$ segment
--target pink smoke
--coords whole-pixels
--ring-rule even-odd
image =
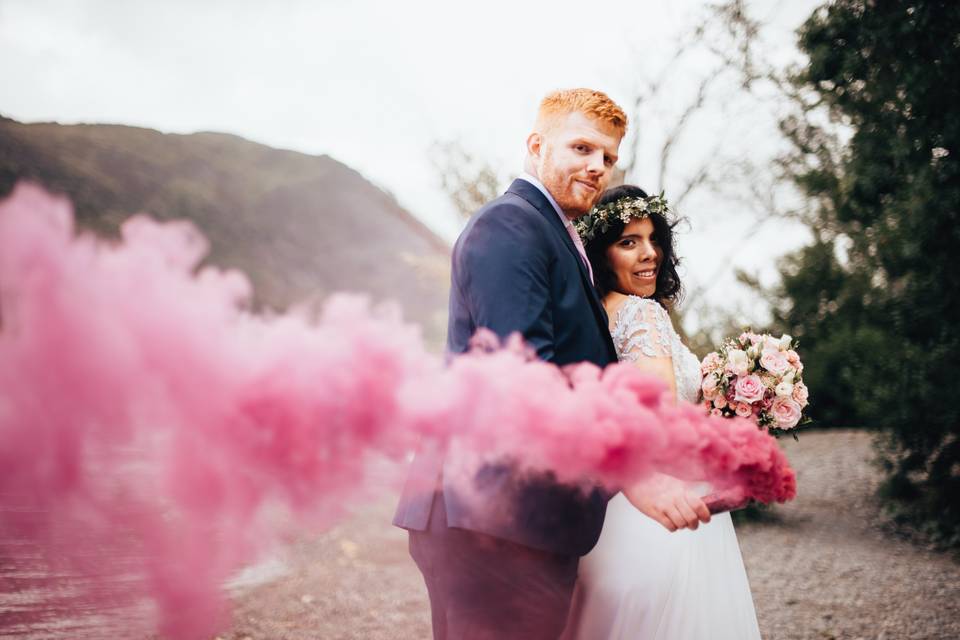
[[[124,223],[120,242],[109,243],[89,235],[75,237],[70,204],[23,183],[0,206],[0,527],[3,538],[38,541],[50,556],[92,575],[133,575],[121,592],[101,584],[96,599],[148,599],[156,605],[160,633],[172,638],[199,638],[212,634],[226,622],[221,584],[232,572],[282,533],[268,514],[279,508],[294,522],[316,526],[330,523],[350,500],[364,494],[366,462],[372,454],[402,458],[423,436],[449,441],[487,458],[508,455],[533,469],[550,469],[574,483],[589,477],[616,487],[637,480],[654,469],[742,490],[765,503],[794,497],[794,474],[773,439],[745,420],[708,419],[697,406],[675,406],[664,399],[662,386],[625,364],[601,370],[585,364],[565,370],[528,358],[521,344],[464,355],[447,367],[423,349],[418,332],[389,309],[373,310],[360,298],[334,295],[317,318],[304,311],[272,317],[249,312],[250,286],[241,274],[197,267],[208,249],[205,239],[188,223],[156,223],[139,216]],[[15,553],[0,546],[0,557]]]

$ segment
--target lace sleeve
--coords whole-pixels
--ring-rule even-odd
[[[667,311],[654,300],[632,296],[624,302],[618,313],[613,338],[620,360],[636,362],[642,357],[671,359],[672,355],[671,341],[672,329]]]

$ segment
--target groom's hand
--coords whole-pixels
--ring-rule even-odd
[[[671,532],[684,528],[696,530],[701,522],[706,523],[710,521],[711,515],[705,503],[696,495],[686,490],[685,484],[680,480],[661,474],[656,474],[652,478],[624,492],[629,501],[644,514],[658,522]]]

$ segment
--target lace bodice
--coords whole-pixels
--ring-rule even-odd
[[[698,402],[701,381],[699,362],[696,356],[683,344],[673,326],[666,310],[654,300],[629,295],[617,312],[611,335],[620,361],[634,362],[643,357],[654,357],[671,358],[676,381],[677,397],[688,402]]]

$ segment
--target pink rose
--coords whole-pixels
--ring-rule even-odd
[[[716,408],[721,409],[725,408],[728,404],[726,398],[720,395],[715,398],[713,403]]]
[[[718,369],[721,365],[721,360],[719,354],[716,352],[712,352],[706,355],[700,365],[701,374],[705,375]]]
[[[776,376],[783,376],[791,366],[784,353],[774,349],[765,349],[761,354],[760,363],[762,367]]]
[[[798,356],[797,352],[791,349],[786,352],[787,359],[790,364],[796,366],[800,361],[799,354]]]
[[[750,417],[753,413],[753,409],[751,405],[746,403],[741,402],[737,403],[735,411],[738,416],[743,417]]]
[[[717,387],[718,381],[716,375],[710,373],[705,376],[702,381],[701,386],[705,398],[712,399],[717,395]]]
[[[797,425],[801,416],[801,406],[791,398],[779,396],[773,401],[770,411],[772,417],[774,426],[781,429],[791,429]]]
[[[713,416],[718,417],[722,417],[723,415],[722,411],[719,409],[715,408],[710,411],[710,415]]]
[[[749,404],[760,400],[763,398],[766,388],[758,375],[754,374],[739,377],[736,383],[735,390],[735,400],[738,402],[744,402]]]
[[[801,408],[806,407],[808,403],[808,396],[809,394],[808,389],[803,382],[797,382],[794,386],[792,397],[799,404]]]

